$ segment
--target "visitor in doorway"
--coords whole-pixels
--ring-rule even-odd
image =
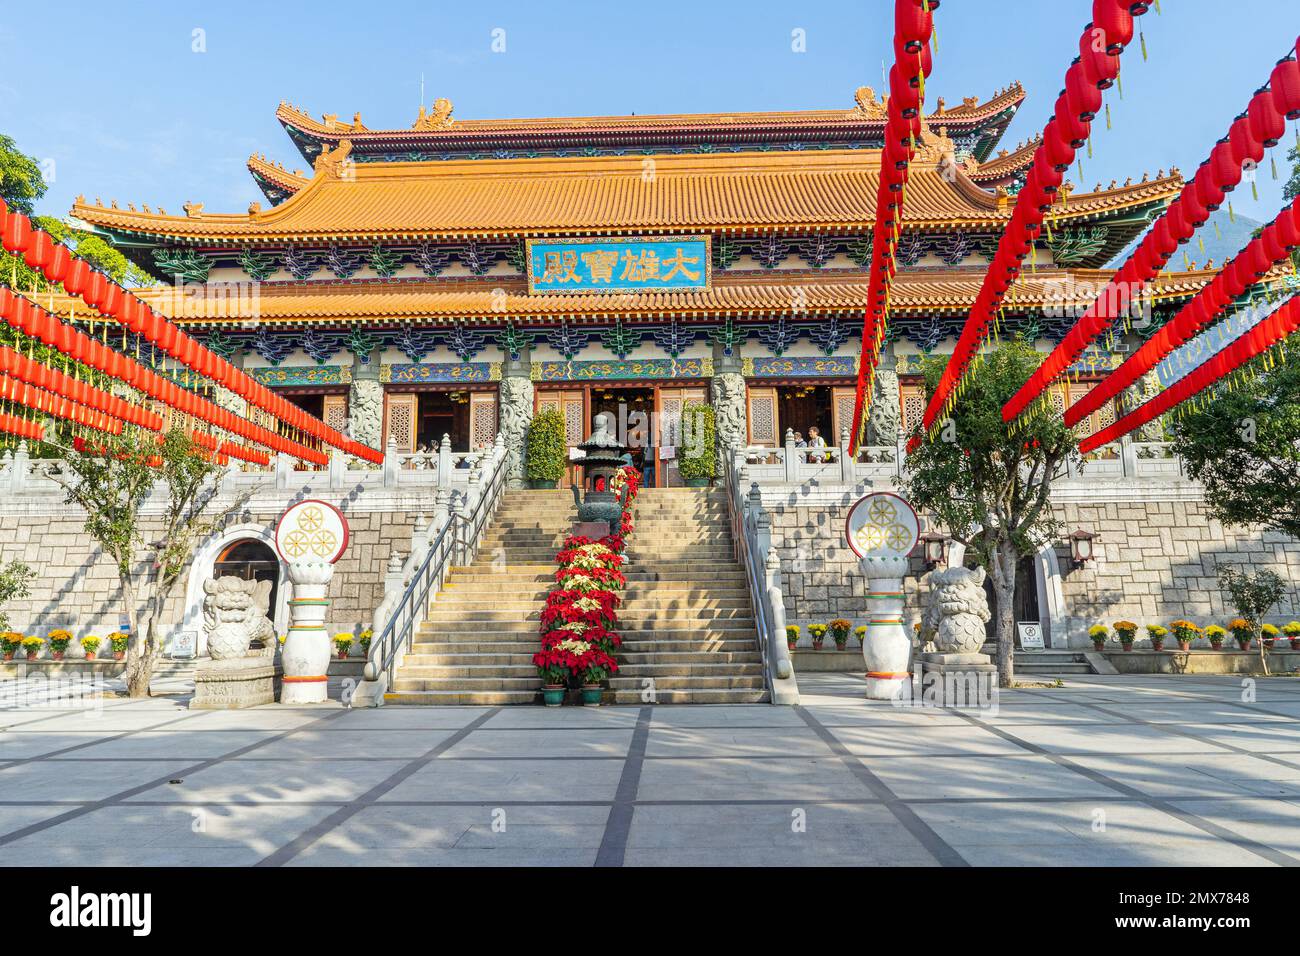
[[[825,439],[821,436],[819,428],[816,426],[809,427],[809,434],[807,447],[818,449],[823,449],[827,447]],[[825,453],[811,452],[807,455],[807,459],[810,463],[823,462],[829,460]]]
[[[804,438],[801,432],[796,431],[794,434],[794,446],[798,448],[804,448],[808,447],[808,443]]]

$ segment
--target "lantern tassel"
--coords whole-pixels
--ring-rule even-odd
[[[1148,52],[1144,34],[1140,26],[1139,28],[1139,34],[1142,57],[1145,63],[1148,59]]]
[[[1111,114],[1110,110],[1109,103],[1105,103],[1105,107],[1106,127],[1108,130],[1112,129],[1112,125]]]

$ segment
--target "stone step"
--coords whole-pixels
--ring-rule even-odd
[[[474,654],[480,653],[507,656],[530,655],[539,650],[540,646],[539,638],[535,629],[531,633],[511,635],[514,639],[484,639],[468,641],[434,640],[418,639],[412,642],[411,651],[406,655],[406,659],[443,654],[453,655]]]
[[[663,688],[656,686],[654,704],[720,704],[765,703],[769,701],[769,695],[766,689],[743,689],[739,688],[719,689],[694,689],[680,690]],[[613,703],[617,705],[640,705],[646,703],[642,696],[643,691],[639,688],[634,690],[618,690],[613,692]]]
[[[733,676],[722,675],[712,676],[659,676],[651,673],[641,674],[633,674],[630,669],[621,669],[616,676],[610,677],[608,682],[611,690],[621,690],[642,689],[642,680],[653,677],[656,688],[668,690],[719,689],[761,689],[764,685],[761,673],[755,675]]]
[[[503,664],[481,664],[412,663],[409,654],[401,669],[400,679],[424,679],[463,678],[476,680],[489,679],[512,679],[537,678],[537,670],[530,662]]]
[[[387,705],[451,706],[477,706],[528,705],[536,703],[540,697],[538,690],[524,691],[477,691],[445,690],[443,691],[407,691],[386,693],[384,699]]]
[[[1048,662],[1025,663],[1018,659],[1015,663],[1015,671],[1017,676],[1032,675],[1081,674],[1090,674],[1094,672],[1092,666],[1085,662],[1062,662],[1058,663]]]
[[[666,632],[669,636],[648,640],[624,638],[618,650],[618,654],[667,653],[738,653],[756,652],[757,642],[756,634],[752,630],[747,633],[741,631],[729,632],[705,632],[699,636],[686,636],[678,632]]]
[[[693,597],[669,594],[659,595],[640,595],[635,600],[629,599],[618,610],[620,621],[629,613],[645,610],[667,611],[689,609],[713,610],[750,607],[748,596],[742,593],[730,595],[714,595]],[[494,600],[487,594],[469,595],[459,592],[443,594],[431,608],[461,612],[496,610],[524,613],[536,610],[539,614],[545,598],[531,595],[503,594]]]
[[[761,664],[761,656],[757,650],[727,652],[723,651],[637,652],[626,652],[626,645],[618,649],[617,659],[628,666],[638,666],[660,664]]]
[[[752,626],[752,613],[749,606],[737,608],[718,608],[646,609],[642,610],[620,609],[620,630],[629,630],[641,626],[672,624],[680,628],[716,621],[728,620],[736,622],[744,621]],[[502,622],[540,621],[541,609],[537,607],[526,612],[494,609],[458,609],[436,604],[426,618],[428,624],[461,622],[467,625],[478,625]]]
[[[729,581],[704,588],[697,582],[686,580],[673,581],[635,581],[621,593],[624,603],[630,602],[659,594],[670,594],[684,598],[715,596],[743,596],[747,601],[749,592],[742,581]],[[502,582],[449,580],[444,586],[443,595],[447,597],[484,594],[499,595],[507,593],[524,594],[541,602],[549,592],[551,580],[535,582],[535,587],[500,586]]]
[[[613,679],[629,679],[647,677],[664,678],[739,679],[757,676],[761,678],[763,672],[761,663],[700,663],[684,662],[680,663],[660,662],[649,664],[627,662],[620,664],[620,668]]]
[[[472,652],[443,652],[444,645],[415,645],[420,651],[407,654],[404,659],[403,670],[408,666],[415,668],[431,666],[474,666],[483,665],[504,666],[531,665],[532,654],[537,651],[539,644],[534,642],[521,646],[519,651],[510,653]],[[423,648],[434,648],[426,652]]]
[[[394,683],[394,691],[524,691],[535,690],[540,687],[540,680],[535,671],[529,676],[521,677],[493,677],[475,678],[453,677],[410,678],[404,675],[404,667],[398,674]]]

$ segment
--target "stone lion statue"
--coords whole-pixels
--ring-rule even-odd
[[[205,581],[203,608],[208,651],[214,661],[258,656],[273,657],[277,645],[273,625],[267,615],[272,582],[247,580],[230,575]],[[252,641],[262,641],[261,649],[249,650]]]
[[[986,636],[985,625],[992,618],[983,586],[986,574],[985,569],[956,568],[932,572],[929,579],[930,595],[922,625],[922,641],[933,640],[941,653],[979,653]]]

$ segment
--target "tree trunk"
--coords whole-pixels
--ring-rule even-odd
[[[135,589],[125,577],[123,583],[123,596],[132,628],[128,648],[126,676],[127,691],[129,698],[141,698],[149,696],[151,680],[156,661],[158,643],[156,639],[156,629],[159,609],[157,595],[158,585],[157,581],[148,581],[145,586],[147,597],[143,614],[139,612]]]
[[[1015,596],[1017,555],[1010,545],[999,545],[995,551],[993,576],[997,605],[996,633],[997,637],[999,682],[1000,687],[1008,688],[1014,685],[1015,616],[1014,600]]]
[[[1271,676],[1267,661],[1265,644],[1262,630],[1262,626],[1256,626],[1255,630],[1257,643],[1263,672],[1264,676]]]

